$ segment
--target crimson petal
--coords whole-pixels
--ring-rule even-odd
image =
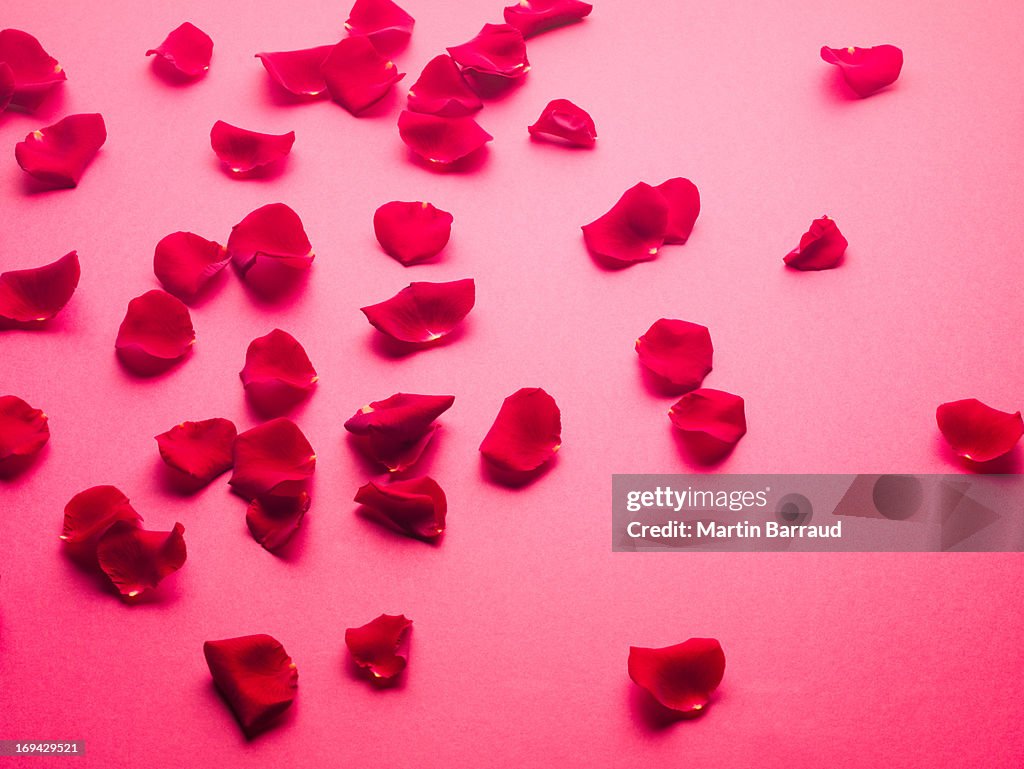
[[[664,242],[668,231],[669,217],[669,205],[664,195],[649,184],[641,182],[625,192],[609,211],[594,221],[582,227],[585,242],[592,253],[619,266],[653,259]]]
[[[683,643],[663,648],[630,647],[628,662],[628,672],[631,679],[650,694],[660,705],[685,716],[699,715],[707,705],[724,676],[725,656],[718,640],[706,638],[691,638]]]
[[[838,48],[821,47],[820,55],[823,60],[838,67],[844,79],[853,91],[863,98],[872,94],[896,81],[899,76],[903,63],[903,51],[894,45],[881,45],[876,47],[860,48],[856,47]]]
[[[379,51],[386,52],[395,52],[406,46],[413,32],[415,19],[391,0],[356,0],[344,25],[350,34],[366,36]]]
[[[413,623],[403,615],[398,616],[383,614],[362,627],[345,629],[345,642],[354,661],[360,668],[364,669],[378,682],[388,682],[404,670],[407,664],[407,658],[399,653],[399,649]]]
[[[526,39],[548,30],[577,22],[590,14],[593,5],[577,0],[521,0],[517,4],[503,8],[506,23],[519,29]]]
[[[447,48],[448,53],[463,70],[472,74],[490,76],[508,80],[519,79],[530,70],[523,34],[519,29],[508,24],[485,24],[476,37],[464,44]]]
[[[196,422],[183,422],[155,437],[162,460],[171,468],[206,485],[233,466],[233,447],[237,432],[235,425],[229,420],[220,417]]]
[[[9,80],[12,84],[9,104],[30,110],[36,108],[50,89],[68,78],[60,64],[45,51],[36,38],[25,32],[15,29],[5,29],[0,32],[0,62],[5,63],[10,73]]]
[[[156,588],[160,581],[181,568],[186,559],[186,548],[183,536],[184,528],[181,523],[176,523],[170,532],[147,531],[130,522],[121,521],[114,524],[101,536],[97,544],[97,558],[100,566],[124,598],[135,598],[146,590]]]
[[[157,55],[186,77],[194,78],[206,72],[209,68],[213,50],[213,42],[207,34],[189,22],[185,22],[171,32],[158,48],[147,50],[146,55]]]
[[[115,347],[122,362],[137,373],[150,374],[165,369],[188,353],[195,341],[195,334],[188,309],[179,299],[161,290],[154,289],[130,301],[116,338]]]
[[[0,396],[0,475],[6,475],[23,469],[25,463],[38,453],[49,440],[48,418],[44,412],[31,406],[19,397],[11,395]]]
[[[142,519],[130,504],[129,499],[114,486],[102,485],[89,488],[75,495],[65,506],[62,532],[60,539],[71,545],[93,545],[99,537],[115,523],[122,521],[136,526]]]
[[[557,99],[549,102],[536,122],[527,128],[532,137],[554,137],[563,140],[571,146],[584,147],[594,147],[597,136],[596,127],[592,118],[587,112],[567,99]]]
[[[308,269],[315,257],[299,216],[284,203],[273,203],[254,210],[233,227],[227,243],[227,251],[243,275],[250,270],[260,257],[271,260],[284,266],[296,269]]]
[[[394,63],[380,53],[366,36],[355,36],[343,39],[330,52],[321,64],[321,70],[332,99],[344,107],[354,115],[358,115],[383,98],[404,75],[398,71]]]
[[[443,117],[404,110],[399,117],[398,125],[400,136],[405,144],[416,154],[430,163],[441,165],[449,165],[470,155],[481,148],[494,138],[470,117]]]
[[[813,221],[809,229],[801,238],[798,246],[784,257],[785,265],[803,271],[812,271],[830,269],[839,265],[848,245],[848,241],[840,232],[833,219],[827,216],[823,216]]]
[[[318,381],[318,377],[302,345],[291,335],[279,329],[275,329],[266,335],[253,340],[248,347],[244,367],[240,373],[247,395],[255,407],[262,413],[277,416],[291,408],[307,396]]]
[[[1002,412],[972,398],[941,404],[936,411],[937,424],[944,438],[957,455],[976,462],[987,462],[1004,455],[1011,451],[1024,434],[1024,424],[1020,410],[1015,413]]]
[[[408,109],[414,112],[450,117],[468,116],[482,109],[483,104],[479,97],[469,86],[455,62],[450,56],[442,54],[435,57],[426,64],[418,79],[408,91]]]
[[[690,180],[678,177],[667,180],[654,188],[663,195],[668,206],[668,217],[665,238],[665,244],[678,244],[685,243],[690,235],[700,211],[700,198],[698,189]]]
[[[450,238],[453,216],[426,202],[408,202],[392,201],[381,206],[376,210],[373,221],[376,236],[384,251],[404,265],[411,265],[434,257],[445,247]]]
[[[303,491],[293,495],[279,495],[267,494],[256,497],[249,504],[246,515],[246,523],[253,537],[266,549],[272,552],[284,546],[296,532],[305,514],[310,509],[311,499],[308,493]]]
[[[434,421],[454,404],[454,396],[436,396],[398,393],[380,401],[372,402],[358,410],[344,425],[345,429],[355,436],[362,451],[372,459],[382,464],[393,472],[405,470],[418,460],[437,428]]]
[[[420,478],[393,481],[387,485],[370,481],[358,490],[354,500],[369,510],[376,519],[409,536],[429,541],[437,538],[444,532],[447,507],[446,497],[440,486],[431,478],[425,476]]]
[[[106,140],[106,130],[102,116],[98,114],[78,114],[71,115],[52,125],[32,132],[15,146],[15,158],[23,170],[35,178],[49,185],[60,188],[72,188],[76,186],[87,167]]]
[[[154,259],[154,273],[166,290],[184,301],[192,301],[208,282],[227,265],[230,259],[225,248],[217,243],[190,232],[179,231],[168,235],[161,239],[155,248]]]
[[[282,135],[260,133],[234,126],[223,121],[217,121],[211,131],[211,146],[218,157],[233,174],[244,174],[254,169],[279,161],[290,153],[295,139],[294,130]]]
[[[288,418],[279,417],[239,434],[234,444],[234,471],[229,482],[235,492],[250,500],[268,494],[279,496],[297,496],[302,492],[315,470],[316,454],[297,425]]]
[[[14,95],[16,86],[13,71],[7,63],[0,60],[0,112],[4,111],[10,104]]]
[[[76,251],[72,251],[54,262],[37,268],[10,271],[0,274],[0,328],[9,327],[31,328],[38,326],[57,315],[68,302],[76,289],[80,278],[80,266]]]
[[[686,433],[701,433],[723,444],[732,445],[738,442],[746,432],[744,401],[742,397],[726,392],[708,388],[701,388],[685,394],[669,411],[670,420],[676,428]]]
[[[635,348],[641,362],[646,368],[683,391],[692,390],[699,387],[705,377],[712,369],[713,347],[709,331],[705,326],[681,320],[662,318],[655,322],[644,335],[637,339]]]
[[[282,88],[294,95],[305,97],[315,97],[323,95],[328,90],[321,68],[321,64],[335,45],[326,45],[307,49],[282,52],[262,52],[254,55],[260,59],[271,78]]]
[[[554,399],[541,388],[522,388],[505,399],[493,424],[480,445],[480,451],[489,462],[501,469],[519,473],[531,472],[549,461],[561,447],[561,424],[560,411]]]
[[[381,332],[398,341],[414,344],[426,344],[438,341],[452,331],[463,320],[475,304],[475,283],[471,278],[446,283],[414,282],[389,299],[377,304],[360,308],[370,323]]]

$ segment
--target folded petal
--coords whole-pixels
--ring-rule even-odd
[[[68,302],[76,289],[80,278],[80,266],[76,251],[72,251],[54,262],[37,268],[10,271],[0,274],[0,328],[9,327],[29,328],[38,326],[56,316]]]
[[[592,118],[586,111],[566,99],[557,99],[548,103],[536,122],[527,129],[533,137],[554,137],[562,140],[571,146],[584,147],[594,147],[597,136],[596,127]]]
[[[166,236],[157,243],[154,255],[154,273],[166,290],[183,301],[192,301],[208,282],[227,265],[230,259],[225,248],[217,243],[190,232],[179,231]]]
[[[194,78],[206,72],[209,68],[213,50],[213,41],[207,34],[189,22],[185,22],[173,30],[157,48],[148,50],[146,56],[157,55],[185,76]]]
[[[874,47],[860,48],[856,47],[836,48],[822,47],[820,54],[823,60],[838,67],[844,79],[853,91],[863,98],[872,94],[896,81],[899,76],[903,63],[903,51],[897,47],[892,45],[882,45]]]
[[[404,265],[410,265],[435,257],[447,244],[451,235],[452,215],[426,202],[407,202],[393,201],[380,206],[375,213],[373,223],[376,236],[384,251]]]
[[[976,462],[987,462],[1004,455],[1011,451],[1024,434],[1024,424],[1020,410],[1015,413],[999,411],[973,398],[941,404],[937,409],[936,416],[939,429],[946,441],[957,455]]]
[[[183,422],[156,437],[161,458],[168,466],[206,485],[233,466],[233,449],[237,431],[235,426],[229,419],[214,418],[206,420],[193,422]]]
[[[668,217],[665,238],[665,244],[678,244],[685,243],[690,235],[700,211],[700,198],[698,188],[688,179],[677,177],[668,180],[654,188],[663,195],[668,206]]]
[[[396,65],[376,49],[371,41],[365,36],[353,36],[341,40],[330,52],[320,66],[331,98],[353,114],[358,115],[383,98],[405,74],[398,72]]]
[[[116,338],[115,347],[123,363],[138,373],[149,374],[178,360],[189,352],[196,339],[188,309],[179,299],[161,290],[154,289],[130,301]]]
[[[626,191],[615,205],[605,214],[582,228],[585,242],[591,252],[602,258],[621,265],[653,259],[664,242],[668,229],[669,206],[664,195],[648,184],[641,182]]]
[[[524,38],[529,38],[548,30],[577,22],[590,14],[593,5],[577,0],[521,0],[516,4],[504,8],[504,18],[506,23],[520,30]]]
[[[511,80],[520,78],[530,70],[523,34],[519,29],[508,24],[485,24],[480,33],[470,41],[447,49],[448,53],[463,70],[475,74],[486,75]]]
[[[87,167],[106,140],[106,130],[102,116],[98,114],[78,114],[68,116],[53,125],[33,131],[15,146],[15,158],[23,170],[35,178],[51,186],[62,188],[72,188],[76,186]]]
[[[390,0],[356,0],[344,25],[350,34],[366,36],[379,51],[389,53],[395,52],[406,46],[412,34],[415,22],[412,16]]]
[[[345,429],[354,435],[361,451],[393,472],[405,470],[418,460],[437,428],[434,421],[454,403],[454,396],[436,396],[398,393],[380,401],[372,402],[358,410],[344,425]]]
[[[475,283],[471,278],[446,283],[414,282],[393,297],[380,303],[360,308],[370,323],[381,332],[401,342],[420,344],[432,343],[446,336],[463,320],[475,304]]]
[[[279,417],[239,434],[234,444],[234,471],[229,482],[235,492],[250,500],[268,494],[279,496],[297,496],[304,491],[315,470],[316,454],[298,426],[290,419]]]
[[[479,97],[469,86],[455,62],[450,56],[442,54],[435,57],[426,64],[419,78],[408,91],[408,107],[410,111],[447,117],[468,116],[482,109],[483,104]]]
[[[280,265],[296,269],[309,269],[314,258],[313,251],[300,219],[294,211],[283,203],[272,203],[251,212],[240,222],[233,227],[227,243],[227,250],[237,268],[244,274],[260,259],[272,260]]]
[[[434,540],[444,532],[447,507],[446,497],[440,486],[431,478],[425,476],[419,478],[393,481],[387,484],[381,484],[371,481],[359,489],[354,500],[363,506],[374,518],[398,531],[423,540]]]
[[[840,232],[834,221],[826,215],[812,222],[809,230],[802,236],[798,246],[784,257],[785,265],[803,271],[814,271],[834,268],[839,265],[848,245],[848,241]]]
[[[345,629],[345,642],[353,659],[358,666],[366,670],[375,680],[386,682],[392,679],[404,670],[407,664],[407,658],[398,652],[413,622],[402,614],[398,616],[383,614],[362,627]]]
[[[97,541],[97,558],[101,568],[125,598],[134,598],[146,590],[155,588],[161,580],[181,568],[186,559],[186,548],[183,536],[184,528],[181,523],[176,523],[170,532],[147,531],[130,522],[121,521],[113,524]]]
[[[321,70],[321,65],[334,46],[334,44],[293,51],[279,52],[262,52],[254,55],[260,59],[271,78],[282,88],[296,96],[315,97],[325,94],[328,88]]]
[[[277,416],[288,410],[309,395],[319,379],[302,345],[291,335],[279,329],[275,329],[266,335],[253,340],[247,349],[245,363],[240,375],[247,395],[255,407],[263,413]]]
[[[217,121],[211,131],[211,145],[214,152],[230,171],[236,174],[244,174],[254,169],[279,161],[290,153],[295,139],[294,130],[282,135],[259,133],[231,125],[223,121]]]
[[[304,491],[289,495],[282,495],[267,494],[256,497],[249,504],[246,514],[246,523],[253,537],[267,550],[272,552],[284,546],[297,531],[305,514],[310,509],[311,499],[307,492]]]
[[[21,464],[36,454],[49,440],[48,418],[44,412],[31,406],[19,397],[11,395],[0,396],[0,474],[19,469]]]
[[[49,90],[59,83],[68,79],[60,64],[44,50],[36,38],[25,32],[15,29],[0,30],[0,61],[7,65],[10,75],[7,79],[13,83],[10,95],[10,104],[26,109],[35,109]]]
[[[141,516],[132,508],[127,497],[115,487],[106,485],[89,488],[75,495],[65,506],[62,532],[60,539],[72,545],[94,545],[100,536],[115,523],[122,522],[137,526],[142,520]]]
[[[501,469],[514,472],[529,472],[535,470],[551,459],[561,446],[561,426],[560,411],[554,399],[541,388],[522,388],[505,399],[492,426],[480,445],[480,451],[488,461]]]
[[[405,144],[414,152],[428,162],[440,165],[448,165],[468,156],[481,148],[494,138],[470,117],[443,117],[404,110],[400,115],[398,123],[400,136]]]
[[[661,706],[684,715],[692,716],[699,715],[707,705],[724,676],[725,656],[718,640],[705,638],[691,638],[683,643],[663,648],[629,647],[628,670],[630,678],[649,693]]]
[[[661,378],[683,390],[692,390],[699,387],[705,377],[712,369],[713,347],[709,331],[705,326],[680,320],[662,318],[655,322],[644,335],[637,339],[635,347],[641,363]]]
[[[746,432],[744,401],[740,396],[709,388],[701,388],[685,394],[669,411],[670,420],[677,429],[689,433],[702,433],[724,444],[732,445],[738,442]]]

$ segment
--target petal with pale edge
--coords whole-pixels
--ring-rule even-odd
[[[48,418],[44,412],[31,406],[19,397],[11,395],[0,396],[0,475],[10,471],[18,471],[24,463],[40,451],[49,439]]]
[[[784,257],[785,264],[792,268],[804,271],[814,271],[834,268],[840,264],[849,243],[839,230],[834,220],[826,215],[813,221],[809,229],[801,238],[798,246]]]
[[[649,184],[641,182],[626,191],[608,212],[582,228],[585,243],[592,253],[601,258],[619,266],[653,259],[664,242],[668,229],[669,206],[664,195]]]
[[[512,80],[520,78],[528,72],[530,67],[523,35],[520,30],[508,24],[485,24],[476,37],[466,43],[448,48],[448,53],[463,70],[470,73]]]
[[[701,388],[685,394],[669,411],[670,420],[677,429],[689,433],[701,433],[723,444],[732,445],[738,442],[746,432],[744,401],[742,397],[726,392],[708,388]]]
[[[295,139],[294,130],[282,135],[261,133],[234,126],[223,121],[217,121],[211,130],[211,146],[216,155],[233,174],[240,175],[283,159],[290,153]]]
[[[400,136],[405,144],[415,153],[428,162],[440,165],[449,165],[470,155],[480,149],[494,138],[470,117],[444,117],[405,110],[400,114],[398,124]]]
[[[364,406],[345,422],[344,426],[354,437],[357,445],[363,453],[373,460],[382,464],[393,472],[402,471],[416,463],[438,427],[433,422],[454,404],[454,396],[439,396],[397,393],[381,401],[372,402]]]
[[[410,87],[408,95],[408,107],[410,111],[447,117],[457,117],[470,115],[482,109],[483,104],[479,97],[469,86],[455,62],[450,56],[442,54],[435,57],[426,64],[417,81]]]
[[[271,79],[282,88],[295,96],[308,97],[317,97],[326,93],[327,87],[321,68],[323,61],[334,47],[333,44],[306,49],[281,52],[262,52],[254,55],[261,60]]]
[[[55,188],[73,188],[77,185],[87,167],[106,140],[106,130],[102,116],[98,114],[77,114],[69,116],[50,126],[35,130],[15,146],[15,156],[18,163],[25,172],[42,182]]]
[[[122,522],[137,526],[143,519],[131,506],[128,498],[117,488],[107,485],[102,485],[89,488],[75,495],[65,506],[62,532],[60,539],[72,545],[92,545],[109,528],[115,523]]]
[[[0,30],[0,60],[11,74],[4,79],[11,84],[8,88],[10,95],[9,104],[29,110],[35,109],[51,88],[68,78],[60,64],[44,50],[36,38],[25,32],[15,29]]]
[[[124,598],[134,598],[147,590],[154,589],[163,579],[181,568],[186,559],[186,548],[183,536],[184,526],[177,522],[170,532],[147,531],[130,522],[114,523],[97,541],[97,558],[101,568]]]
[[[413,622],[402,614],[398,616],[383,614],[362,627],[345,629],[345,642],[356,665],[365,670],[374,680],[385,683],[394,678],[406,668],[408,658],[400,653],[400,649]]]
[[[434,257],[446,246],[450,238],[453,215],[426,202],[407,202],[393,201],[380,206],[375,212],[373,222],[376,237],[384,251],[401,263],[408,266]]]
[[[300,218],[291,208],[282,203],[273,203],[261,207],[251,212],[240,222],[233,227],[227,243],[227,250],[237,268],[244,274],[260,259],[272,260],[280,265],[296,269],[309,269],[314,258],[314,254]]]
[[[147,51],[146,56],[157,55],[183,75],[193,79],[206,72],[209,68],[213,50],[213,41],[207,34],[189,22],[185,22],[170,32],[166,39],[156,48]]]
[[[193,300],[210,280],[226,266],[230,260],[225,248],[194,233],[179,231],[166,236],[159,241],[154,251],[154,274],[167,291],[185,302]]]
[[[154,289],[130,301],[116,338],[115,347],[122,363],[138,373],[149,374],[167,367],[185,356],[190,350],[196,339],[188,309],[179,299],[159,289]]]
[[[344,25],[351,35],[365,35],[379,51],[386,53],[396,52],[406,46],[412,34],[415,23],[415,19],[391,0],[356,0]]]
[[[529,38],[545,31],[580,21],[591,13],[593,5],[579,0],[521,0],[516,4],[504,8],[504,18],[506,23],[519,29],[525,38]]]
[[[438,341],[451,332],[471,311],[475,302],[475,284],[472,278],[443,283],[413,282],[393,297],[380,303],[360,308],[368,320],[377,330],[398,341],[413,344],[428,344]]]
[[[250,500],[266,494],[281,496],[297,496],[304,491],[315,470],[316,454],[298,426],[290,419],[279,417],[239,434],[234,445],[234,471],[229,482],[235,492]]]
[[[322,63],[321,68],[331,98],[354,115],[359,115],[381,99],[404,77],[393,62],[379,52],[365,35],[344,38],[332,49]]]
[[[698,189],[690,180],[678,177],[667,180],[654,188],[663,195],[668,206],[668,215],[665,239],[665,244],[679,244],[684,243],[688,240],[700,211],[700,198]]]
[[[155,437],[162,460],[171,468],[206,485],[233,466],[233,447],[237,432],[235,425],[229,419],[213,418],[201,421],[183,422]]]
[[[820,54],[823,60],[838,67],[845,81],[856,94],[863,98],[897,81],[903,65],[903,51],[895,46],[886,44],[873,47],[863,48],[856,47],[836,48],[822,47]]]
[[[941,404],[936,411],[937,424],[944,438],[957,455],[976,462],[987,462],[1004,455],[1011,451],[1024,434],[1024,422],[1020,411],[1013,413],[1000,411],[972,398]]]
[[[77,252],[73,251],[54,262],[37,268],[10,271],[0,274],[0,329],[7,327],[32,328],[40,325],[56,316],[68,302],[76,290],[80,277],[80,266]]]
[[[709,331],[705,326],[681,320],[661,318],[657,321],[636,341],[635,348],[641,364],[667,382],[685,391],[699,387],[705,377],[712,369],[713,347]]]
[[[295,494],[282,496],[271,494],[267,494],[256,497],[249,504],[246,514],[246,523],[253,537],[267,550],[272,552],[284,546],[297,531],[305,514],[309,510],[311,503],[310,495],[303,491]]]
[[[266,335],[253,340],[247,349],[244,367],[240,374],[247,395],[254,406],[262,413],[277,416],[291,408],[309,395],[318,380],[317,374],[303,347],[293,336],[279,329],[275,329]]]
[[[505,399],[492,426],[481,443],[479,450],[488,461],[502,470],[521,473],[534,471],[551,459],[561,446],[561,424],[560,411],[554,399],[541,388],[522,388]]]
[[[431,478],[425,476],[419,478],[393,481],[387,484],[379,484],[371,480],[358,490],[354,500],[363,506],[374,519],[398,531],[422,540],[434,540],[444,532],[447,507],[446,496],[440,486]]]
[[[692,638],[682,643],[662,648],[629,647],[628,672],[631,679],[650,694],[661,706],[684,716],[695,716],[703,712],[724,676],[725,656],[718,640],[706,638]]]
[[[596,144],[597,132],[593,119],[587,112],[567,99],[557,99],[549,102],[536,122],[527,128],[532,137],[546,138],[553,137],[561,140],[570,146],[583,147],[592,147]]]

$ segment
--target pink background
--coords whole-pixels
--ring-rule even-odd
[[[74,766],[663,767],[1020,767],[1024,744],[1022,562],[1020,555],[612,554],[609,547],[611,473],[700,471],[675,443],[665,413],[671,402],[643,385],[632,343],[659,316],[707,324],[717,349],[708,385],[745,396],[750,431],[717,472],[954,472],[963,469],[943,447],[933,420],[937,403],[972,396],[1009,411],[1022,406],[1020,251],[1024,7],[1012,2],[704,3],[602,1],[584,24],[532,40],[526,86],[483,110],[479,122],[496,137],[485,163],[468,175],[435,175],[411,163],[394,127],[399,103],[426,60],[500,18],[501,2],[405,0],[418,23],[411,47],[396,60],[408,76],[385,106],[359,121],[331,102],[283,106],[253,53],[335,42],[350,7],[344,2],[106,3],[5,3],[2,24],[31,31],[68,70],[68,84],[37,113],[0,116],[0,269],[35,266],[78,248],[84,269],[78,293],[49,331],[0,335],[0,391],[17,394],[51,415],[52,442],[31,472],[0,487],[0,739],[86,739],[88,756]],[[319,454],[313,509],[287,558],[265,553],[246,532],[243,504],[221,480],[192,498],[168,490],[152,436],[182,420],[229,416],[244,430],[255,424],[237,377],[248,341],[278,326],[299,338],[322,376],[317,394],[295,416]],[[116,363],[112,343],[129,299],[153,287],[152,250],[159,237],[182,228],[224,242],[231,226],[255,206],[283,201],[300,213],[318,256],[304,290],[284,304],[260,305],[231,273],[192,312],[199,339],[190,360],[156,381],[137,381]],[[348,447],[341,423],[363,403],[401,391],[457,395],[423,466],[449,493],[449,530],[439,548],[394,536],[354,515],[353,494],[371,472]],[[121,487],[153,529],[184,523],[190,559],[150,603],[127,608],[60,554],[61,509],[73,493],[102,482]],[[578,227],[604,212],[629,185],[679,175],[695,180],[705,206],[690,242],[624,272],[604,272],[585,254]],[[283,726],[248,744],[210,684],[201,642],[258,631],[280,638],[300,669],[299,695]],[[625,672],[628,645],[666,646],[700,634],[720,638],[729,660],[718,700],[702,719],[657,729]],[[483,475],[476,448],[504,397],[519,387],[543,385],[562,405],[565,445],[550,473],[520,491],[494,485]],[[386,358],[358,308],[390,296],[410,281],[476,278],[479,302],[457,342],[399,360]],[[110,138],[77,190],[32,194],[12,148],[27,132],[82,110],[103,113]],[[455,214],[453,241],[438,263],[407,269],[380,253],[370,227],[373,209],[391,199],[426,199]],[[378,693],[346,669],[342,631],[386,611],[414,618],[409,673],[401,688]],[[218,118],[256,130],[298,133],[287,168],[268,181],[229,180],[209,149],[208,130]],[[818,47],[888,42],[904,48],[907,67],[895,87],[864,101],[849,99]],[[181,88],[156,77],[143,53],[188,18],[215,39],[213,67],[202,82]],[[593,114],[601,137],[593,153],[530,143],[525,130],[550,98],[571,98]],[[845,265],[826,274],[791,273],[780,261],[816,215],[832,214],[851,243]],[[70,761],[36,758],[21,763],[42,768]],[[1020,472],[1020,449],[1001,468]]]

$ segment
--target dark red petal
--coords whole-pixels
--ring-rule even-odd
[[[0,60],[0,112],[6,109],[10,104],[14,95],[16,86],[13,72],[9,65]]]
[[[784,257],[785,264],[793,268],[805,271],[830,269],[839,265],[849,243],[829,216],[824,216],[813,221],[808,231],[801,238],[799,245]]]
[[[594,147],[597,136],[596,127],[592,118],[586,111],[566,99],[557,99],[548,103],[536,122],[527,128],[533,137],[554,137],[563,140],[571,146],[584,147]]]
[[[670,420],[675,427],[683,432],[704,434],[724,444],[733,445],[746,433],[744,402],[740,396],[709,388],[704,388],[691,391],[683,396],[669,411]]]
[[[34,408],[16,395],[0,396],[0,474],[20,469],[22,463],[36,454],[49,440],[49,431],[47,415],[42,411]]]
[[[15,29],[5,29],[0,32],[0,61],[6,64],[10,71],[13,83],[10,104],[27,109],[33,109],[40,103],[46,92],[58,83],[66,80],[67,76],[60,64],[45,52],[36,38],[29,34]]]
[[[428,162],[441,165],[448,165],[468,156],[481,148],[494,138],[470,117],[443,117],[413,112],[406,110],[400,114],[398,123],[400,136],[405,144],[414,152]]]
[[[593,254],[617,264],[626,264],[653,259],[664,241],[668,230],[669,207],[666,198],[656,189],[642,182],[626,191],[612,209],[594,221],[582,227],[585,242]]]
[[[713,347],[709,331],[705,326],[681,320],[662,318],[655,322],[644,335],[637,339],[635,347],[641,363],[652,372],[684,391],[698,388],[705,377],[712,369]]]
[[[453,219],[452,215],[426,202],[406,202],[392,201],[381,206],[376,210],[373,221],[376,236],[384,251],[404,265],[410,265],[436,256],[449,241]]]
[[[668,217],[665,238],[665,244],[678,244],[685,243],[690,235],[700,211],[700,198],[698,188],[688,179],[679,177],[670,179],[654,188],[663,195],[668,206]]]
[[[168,235],[161,239],[156,247],[154,255],[154,273],[166,290],[184,301],[191,301],[212,278],[226,266],[230,259],[225,248],[219,244],[205,239],[193,233],[180,231]]]
[[[345,629],[345,642],[353,659],[358,666],[368,671],[374,679],[385,682],[395,677],[404,670],[407,664],[407,658],[398,652],[409,629],[412,625],[412,621],[403,615],[396,616],[383,614],[362,627]]]
[[[628,662],[629,677],[638,685],[650,693],[658,703],[664,707],[685,715],[698,715],[704,709],[723,678],[725,667],[725,655],[718,640],[705,638],[691,638],[683,643],[663,648],[630,647]]]
[[[100,566],[124,598],[134,598],[146,590],[155,588],[161,580],[181,568],[186,559],[186,547],[183,537],[184,527],[177,522],[170,532],[148,531],[138,527],[135,523],[122,521],[114,524],[99,538],[97,545],[97,558]]]
[[[903,63],[903,51],[897,47],[890,45],[881,45],[876,47],[862,48],[853,47],[841,48],[822,47],[820,54],[823,60],[838,67],[850,88],[862,98],[872,94],[896,81],[899,76]]]
[[[1004,455],[1011,451],[1024,434],[1024,425],[1020,411],[1013,413],[999,411],[975,399],[967,399],[941,404],[936,411],[937,424],[944,438],[957,455],[976,462],[987,462]]]
[[[356,0],[344,25],[350,34],[366,36],[378,50],[388,53],[395,52],[406,46],[412,34],[415,22],[412,16],[390,0]]]
[[[408,109],[414,112],[430,114],[446,117],[457,117],[470,115],[482,109],[483,104],[478,95],[471,89],[452,58],[443,54],[435,57],[426,64],[419,78],[408,91]]]
[[[251,212],[240,222],[233,227],[227,245],[227,250],[239,270],[244,274],[261,258],[271,259],[282,265],[296,269],[308,269],[315,257],[299,216],[290,208],[281,202],[266,205]]]
[[[525,38],[529,38],[547,30],[577,22],[590,14],[593,5],[577,0],[521,0],[517,4],[503,8],[506,23],[519,29]]]
[[[190,350],[195,341],[195,334],[188,309],[179,299],[161,290],[154,289],[130,301],[116,338],[115,347],[123,363],[139,373],[148,374],[185,356]]]
[[[213,50],[213,42],[207,34],[189,22],[185,22],[171,32],[159,47],[146,51],[147,56],[158,55],[187,77],[196,77],[206,72],[209,68]]]
[[[229,420],[220,417],[196,422],[184,422],[155,437],[161,457],[166,465],[206,485],[233,466],[233,447],[237,432],[234,424]]]
[[[262,52],[254,55],[260,59],[271,78],[285,90],[297,96],[315,97],[326,93],[327,85],[321,70],[322,63],[334,46],[327,45],[301,50],[281,52]]]
[[[279,496],[298,496],[305,488],[315,469],[316,454],[297,425],[289,419],[281,417],[269,421],[238,435],[234,449],[234,471],[229,482],[235,492],[250,500],[265,494],[273,494]]]
[[[359,448],[372,459],[382,464],[393,472],[402,471],[416,463],[438,426],[432,423],[454,403],[454,396],[435,396],[397,393],[384,400],[373,402],[361,408],[343,426],[356,437]]]
[[[359,489],[354,500],[363,506],[378,520],[401,532],[422,540],[434,540],[444,532],[447,507],[446,497],[440,486],[431,478],[425,476],[419,478],[393,481],[388,484],[381,484],[371,481]]]
[[[77,114],[71,115],[52,125],[32,132],[15,146],[15,158],[23,170],[35,178],[54,187],[71,188],[76,187],[85,170],[106,140],[106,130],[102,116],[98,114]]]
[[[268,551],[274,551],[285,545],[296,532],[305,514],[309,510],[311,503],[310,495],[303,491],[296,494],[283,496],[268,494],[254,498],[247,507],[246,522],[253,537]]]
[[[80,266],[76,251],[72,251],[54,262],[37,268],[10,271],[0,274],[0,328],[12,326],[21,327],[32,327],[37,326],[57,315],[70,299],[77,287],[80,276]]]
[[[405,76],[398,71],[396,65],[386,57],[380,54],[371,41],[365,36],[353,36],[342,40],[332,49],[320,66],[332,99],[355,115],[360,114],[385,96],[397,82]]]
[[[475,304],[475,283],[471,278],[446,283],[414,282],[393,297],[380,303],[360,308],[370,323],[381,332],[401,342],[420,344],[432,343],[447,335],[463,320]]]
[[[246,735],[252,737],[268,728],[278,716],[290,707],[295,697],[298,676],[296,667],[280,642],[265,633],[249,636],[204,642],[203,651],[214,682],[232,710]]]
[[[268,334],[253,340],[248,347],[244,367],[240,373],[246,393],[255,407],[264,414],[280,415],[308,396],[319,379],[302,345],[291,335],[279,329],[274,329]]]
[[[211,146],[218,157],[234,174],[243,174],[257,168],[279,161],[290,153],[295,139],[294,130],[282,135],[259,133],[234,126],[222,121],[217,121],[211,131]]]
[[[560,411],[554,399],[541,388],[522,388],[505,399],[492,426],[480,445],[480,450],[486,459],[501,469],[516,472],[531,472],[551,459],[561,446],[561,424]]]
[[[142,521],[141,517],[131,506],[127,497],[115,487],[106,485],[89,488],[75,495],[67,504],[64,511],[63,529],[60,539],[70,544],[92,544],[111,526],[118,521],[136,525]]]
[[[519,78],[526,74],[530,68],[522,32],[513,26],[506,24],[485,24],[480,33],[470,41],[447,49],[448,53],[463,70],[471,73],[492,76],[510,80]]]

